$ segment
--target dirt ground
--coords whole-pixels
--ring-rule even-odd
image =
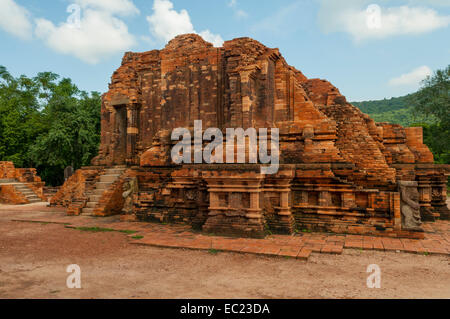
[[[13,210],[6,214],[4,208],[0,210],[0,298],[450,298],[450,258],[443,256],[430,256],[390,252],[365,251],[345,249],[343,255],[313,254],[307,262],[291,259],[228,253],[213,254],[203,251],[168,249],[131,245],[126,234],[115,232],[95,233],[66,228],[62,225],[19,222],[11,221],[11,215],[16,214]],[[66,271],[67,265],[76,264],[81,267],[81,289],[68,289],[65,281],[69,275]],[[381,288],[368,289],[366,282],[369,275],[366,271],[369,264],[377,264],[381,269]]]

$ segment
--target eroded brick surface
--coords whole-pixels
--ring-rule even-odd
[[[424,238],[424,233],[402,228],[402,214],[398,181],[416,181],[418,185],[420,212],[424,221],[450,217],[446,201],[446,177],[449,173],[449,166],[433,164],[433,156],[423,142],[421,129],[375,122],[347,101],[337,88],[326,80],[310,79],[288,64],[277,49],[271,49],[250,38],[240,38],[225,42],[222,48],[216,48],[196,34],[177,36],[164,49],[140,53],[126,53],[119,69],[113,74],[108,92],[103,96],[101,144],[99,154],[92,162],[95,167],[83,169],[80,176],[68,181],[56,196],[55,204],[70,206],[81,202],[75,210],[81,212],[86,204],[90,180],[104,180],[104,169],[126,165],[128,171],[100,194],[102,198],[93,211],[100,215],[118,214],[123,204],[121,188],[126,178],[138,178],[139,190],[134,196],[134,214],[138,220],[185,224],[208,233],[219,233],[261,238],[273,233],[291,234],[297,231],[330,231],[335,233],[378,235],[395,238]],[[280,128],[280,168],[277,174],[263,175],[258,164],[194,164],[174,165],[170,157],[171,148],[179,141],[171,141],[171,130],[181,127],[193,132],[194,120],[202,120],[203,130],[216,126],[225,133],[225,128]],[[339,245],[316,243],[307,249],[332,253],[340,252]],[[366,247],[381,247],[382,242],[365,243]],[[358,247],[359,240],[347,243]],[[287,249],[284,255],[295,254]],[[255,250],[251,246],[239,249]]]
[[[44,188],[45,184],[37,174],[36,169],[32,168],[15,168],[14,164],[11,162],[0,161],[0,203],[9,204],[27,204],[36,201],[46,201],[47,199],[44,193]]]

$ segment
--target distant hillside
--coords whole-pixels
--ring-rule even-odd
[[[415,116],[410,100],[414,98],[414,94],[410,94],[405,96],[388,99],[370,101],[356,102],[350,102],[359,108],[363,112],[369,115],[377,122],[388,122],[401,125],[407,127],[417,123],[422,123],[433,124],[432,120],[423,116]]]

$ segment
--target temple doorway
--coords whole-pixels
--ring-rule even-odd
[[[114,158],[114,165],[122,165],[126,163],[127,153],[127,110],[125,105],[121,105],[116,107],[116,112],[114,133],[115,137]]]

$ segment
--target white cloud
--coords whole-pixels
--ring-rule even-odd
[[[153,6],[154,14],[146,18],[150,24],[151,32],[158,38],[168,41],[180,34],[189,33],[195,33],[194,28],[191,22],[188,12],[183,8],[179,13],[173,9],[173,5],[170,1],[162,0],[155,0]]]
[[[424,80],[427,76],[431,76],[432,74],[432,70],[427,66],[421,66],[408,73],[402,75],[398,77],[394,78],[389,81],[389,85],[392,86],[418,86],[422,80]]]
[[[235,15],[239,18],[244,18],[248,17],[248,15],[246,11],[239,9],[235,12]]]
[[[359,41],[367,39],[380,39],[400,35],[410,35],[421,34],[433,31],[440,28],[447,27],[450,23],[450,16],[443,16],[433,9],[422,7],[411,7],[407,6],[389,7],[382,7],[375,5],[367,6],[368,1],[360,1],[354,0],[346,2],[331,0],[321,0],[321,8],[319,12],[319,22],[325,32],[346,32],[352,35],[355,40]]]
[[[86,9],[90,8],[93,9],[97,9],[101,11],[124,16],[138,14],[141,12],[136,7],[132,1],[128,0],[75,0],[75,3],[80,4],[81,8]]]
[[[238,4],[237,0],[230,0],[230,3],[229,1],[228,6],[232,8],[234,11],[235,16],[239,18],[244,18],[248,17],[248,13],[247,12],[243,10],[238,8]]]
[[[154,0],[153,9],[153,14],[147,17],[147,20],[150,26],[151,33],[158,39],[167,42],[169,41],[178,35],[188,33],[197,33],[195,30],[190,18],[189,13],[184,9],[178,12],[175,10],[172,2],[168,0]],[[223,40],[220,35],[214,34],[207,30],[205,30],[199,33],[205,40],[211,42],[214,46],[219,47],[223,45]]]
[[[28,11],[23,7],[17,4],[12,0],[0,0],[0,28],[13,35],[19,37],[23,39],[28,39],[32,37],[32,25],[30,21],[30,16]]]
[[[215,46],[218,47],[222,46],[224,41],[220,35],[211,33],[209,30],[206,30],[199,33],[199,35],[205,40],[211,43]]]
[[[229,7],[236,7],[237,5],[237,0],[230,0],[228,4]]]
[[[266,33],[270,33],[279,36],[286,33],[288,29],[290,32],[294,28],[299,25],[298,19],[299,9],[301,8],[302,2],[297,1],[285,6],[281,6],[278,10],[274,12],[269,16],[258,22],[251,27],[251,32]],[[293,25],[296,20],[297,24]]]
[[[42,18],[36,20],[36,35],[45,42],[45,44],[57,52],[74,56],[90,64],[95,64],[99,62],[103,59],[113,54],[123,52],[130,49],[136,42],[135,37],[129,33],[127,25],[121,20],[114,16],[117,14],[126,15],[138,13],[132,2],[125,0],[107,0],[111,7],[106,8],[106,1],[96,1],[84,0],[75,0],[83,8],[79,27],[75,27],[68,22],[62,23],[56,26],[50,21]]]

